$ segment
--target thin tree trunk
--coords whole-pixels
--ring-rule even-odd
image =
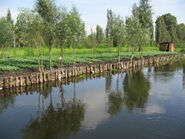
[[[1,56],[3,59],[3,47],[2,45],[1,52]]]
[[[13,41],[14,45],[14,49],[16,46],[15,41],[16,37],[15,39],[15,32],[14,34],[14,40]]]
[[[130,46],[128,46],[128,52],[130,52]]]
[[[74,42],[74,68],[76,64],[76,42]]]
[[[52,69],[52,46],[50,44],[49,51],[49,60],[50,72]]]
[[[41,49],[41,64],[42,72],[44,72],[44,71],[43,58],[43,46]]]
[[[131,58],[131,63],[133,60],[135,48],[134,46],[133,46]]]
[[[61,46],[61,54],[59,67],[62,68],[63,60],[63,43]]]
[[[141,54],[141,59],[143,59],[143,50],[141,46],[141,52],[140,50]]]
[[[41,72],[40,65],[39,50],[39,48],[37,42],[36,44],[37,50],[37,54],[38,64],[38,68],[39,72]]]
[[[120,44],[118,44],[118,65],[120,65]]]
[[[9,48],[5,47],[5,58],[7,58],[7,55],[8,49]]]

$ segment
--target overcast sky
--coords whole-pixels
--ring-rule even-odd
[[[56,4],[59,6],[62,5],[70,9],[73,5],[77,7],[80,13],[83,20],[85,21],[86,25],[86,30],[89,34],[91,28],[95,29],[93,28],[98,24],[105,28],[106,24],[106,15],[107,9],[112,9],[115,13],[120,15],[124,17],[131,15],[131,12],[133,4],[139,2],[139,0],[56,0]],[[175,16],[177,17],[178,24],[179,23],[185,23],[185,0],[151,0],[151,3],[153,11],[153,19],[155,23],[155,21],[157,16],[159,16],[163,14],[170,13]],[[8,8],[10,9],[12,14],[12,18],[15,20],[19,12],[19,10],[18,9],[23,7],[26,8],[33,8],[34,6],[34,1],[36,0],[0,0],[0,17],[5,16]]]

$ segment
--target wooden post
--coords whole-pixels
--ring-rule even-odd
[[[9,86],[10,88],[14,86],[14,78],[11,76],[9,80]]]
[[[3,87],[4,89],[7,88],[7,80],[6,76],[3,80]]]
[[[29,78],[27,75],[25,78],[25,82],[27,86],[30,85]]]
[[[18,77],[15,77],[15,86],[18,87],[19,86],[19,82]]]
[[[23,78],[24,77],[20,76],[20,83],[19,81],[21,87],[23,84]]]

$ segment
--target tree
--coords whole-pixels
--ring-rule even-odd
[[[156,21],[156,38],[155,36],[157,44],[161,43],[162,42],[176,42],[174,43],[178,42],[177,31],[178,24],[177,23],[176,17],[172,15],[169,13],[158,17]]]
[[[13,42],[12,43],[15,49],[16,44],[15,43],[15,27],[13,23],[13,21],[11,17],[11,12],[9,8],[7,12],[6,20],[11,23],[13,27],[14,35]]]
[[[84,36],[85,29],[84,27],[84,23],[81,19],[80,14],[79,15],[78,11],[76,7],[73,7],[71,11],[70,11],[68,16],[69,20],[68,19],[69,35],[67,36],[70,36],[69,40],[74,47],[74,66],[75,68],[76,60],[76,49],[77,45]]]
[[[125,40],[125,25],[123,19],[119,16],[117,16],[114,20],[114,34],[113,39],[114,37],[114,41],[113,41],[115,46],[118,46],[118,64],[120,64],[120,47]]]
[[[139,17],[140,13],[139,8],[136,3],[134,3],[132,9],[132,15],[137,18],[139,19]]]
[[[12,23],[8,22],[4,17],[2,18],[0,18],[0,42],[1,54],[3,58],[3,49],[4,49],[8,50],[6,49],[11,46],[13,41],[13,33],[14,35]],[[6,51],[5,53],[5,58],[6,56]]]
[[[20,43],[24,43],[21,45],[28,46],[36,46],[37,50],[38,63],[38,67],[39,71],[43,70],[43,51],[42,54],[42,59],[40,63],[40,57],[39,46],[43,44],[43,39],[42,34],[44,25],[43,23],[43,19],[40,17],[41,16],[33,11],[34,10],[25,9],[21,11],[18,16],[16,26],[16,35]],[[42,68],[40,68],[41,66],[39,65],[42,65]]]
[[[43,19],[44,25],[43,38],[45,43],[49,48],[49,60],[50,70],[52,70],[52,47],[55,39],[56,25],[58,21],[58,10],[53,0],[37,0],[36,3],[36,9],[37,11]]]
[[[97,46],[96,33],[94,32],[93,31],[91,28],[91,34],[89,35],[91,42],[93,51],[94,51],[95,54],[96,52],[96,44]]]
[[[6,19],[7,21],[13,24],[13,19],[12,21],[10,9],[8,9]]]
[[[19,46],[30,46],[32,45],[32,41],[30,41],[29,31],[30,29],[31,23],[33,20],[33,16],[34,16],[31,10],[29,9],[22,9],[19,14],[17,18],[17,21],[15,25],[15,33],[17,42]]]
[[[133,8],[132,13],[134,17],[138,18],[141,25],[143,29],[143,30],[147,31],[145,32],[148,37],[148,38],[150,41],[150,45],[154,44],[153,43],[154,37],[154,29],[152,17],[152,6],[150,4],[150,0],[140,0],[139,6],[138,7],[135,3],[133,6]]]
[[[29,37],[29,40],[32,41],[33,45],[35,45],[37,49],[38,64],[38,68],[40,72],[44,70],[43,61],[43,48],[41,51],[41,61],[40,59],[40,55],[39,46],[43,45],[43,40],[42,36],[43,28],[44,24],[43,26],[43,21],[41,17],[39,17],[41,16],[33,12],[32,15],[33,13],[33,17],[31,21],[30,21],[28,33]]]
[[[106,34],[107,46],[110,47],[114,46],[113,45],[113,39],[112,35],[113,25],[113,14],[112,10],[109,10],[108,8],[107,13],[107,19]]]
[[[107,43],[108,47],[112,47],[112,46],[116,47],[122,43],[124,38],[124,22],[121,16],[119,15],[114,14],[112,11],[113,10],[107,10],[107,20],[106,35]]]
[[[96,40],[97,44],[99,44],[103,43],[104,37],[104,35],[103,30],[101,26],[97,25],[96,28]]]
[[[183,24],[179,24],[177,28],[177,37],[178,35],[179,44],[182,48],[183,45],[185,48],[185,24],[181,23]]]
[[[62,67],[63,60],[63,56],[64,46],[67,42],[67,40],[71,37],[69,36],[68,36],[70,32],[69,32],[70,30],[68,22],[69,23],[68,19],[69,21],[69,16],[67,10],[66,12],[66,8],[62,8],[60,11],[59,15],[60,19],[59,20],[59,24],[58,22],[56,29],[57,27],[57,41],[59,44],[61,48],[61,49],[60,65],[58,66]]]
[[[133,17],[127,17],[126,22],[126,38],[129,46],[130,45],[132,46],[132,50],[131,61],[133,60],[134,54],[135,51],[137,47],[142,47],[144,41],[146,37],[145,36],[146,34],[139,21],[136,17],[132,16]]]

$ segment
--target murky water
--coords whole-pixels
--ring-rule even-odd
[[[95,78],[65,85],[52,86],[46,85],[39,88],[35,91],[31,93],[15,94],[4,95],[0,94],[0,139],[13,138],[11,139],[20,138],[46,139],[63,138],[77,138],[81,139],[85,138],[90,139],[98,138],[115,139],[122,138],[130,139],[134,138],[145,139],[160,139],[158,138],[167,139],[185,139],[185,64],[181,63],[172,65],[168,65],[151,69],[145,68],[141,71],[115,74],[107,73],[106,77]]]

